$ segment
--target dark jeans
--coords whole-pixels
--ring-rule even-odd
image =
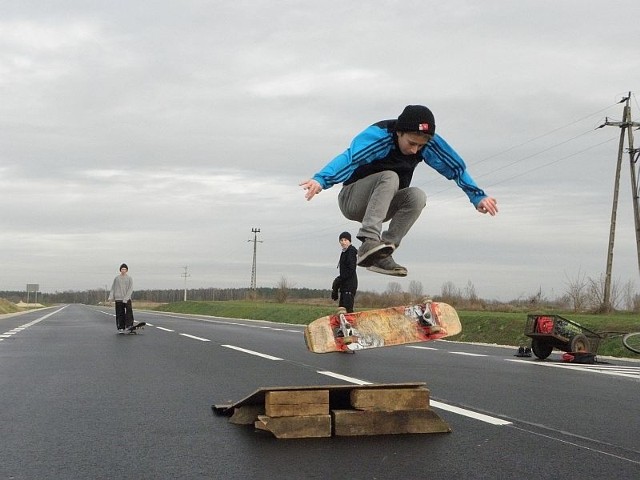
[[[127,301],[129,302],[117,301],[115,303],[116,319],[117,329],[124,329],[129,327],[133,325],[134,319],[131,300]]]
[[[344,291],[340,291],[339,307],[344,307],[347,311],[347,313],[352,313],[354,310],[355,292]]]

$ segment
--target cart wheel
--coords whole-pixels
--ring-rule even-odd
[[[623,336],[623,343],[625,347],[635,353],[640,354],[640,332],[632,332],[634,333],[629,333]]]
[[[570,352],[590,352],[590,344],[588,338],[583,334],[578,334],[571,338],[570,345]]]
[[[553,346],[538,339],[532,339],[531,346],[533,353],[540,359],[546,359],[552,352]]]

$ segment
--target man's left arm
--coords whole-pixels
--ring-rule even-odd
[[[426,145],[422,153],[425,162],[449,180],[454,180],[459,187],[464,191],[473,205],[482,213],[489,213],[494,216],[497,211],[495,200],[488,196],[476,183],[466,169],[466,164],[458,154],[443,138],[436,134],[432,140]]]

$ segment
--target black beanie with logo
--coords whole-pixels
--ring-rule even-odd
[[[413,132],[429,134],[433,136],[435,133],[435,119],[433,114],[429,108],[419,105],[407,105],[397,120],[395,130],[399,132]]]

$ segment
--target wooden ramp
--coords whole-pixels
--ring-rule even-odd
[[[216,414],[230,417],[231,424],[252,425],[257,429],[271,432],[276,438],[300,438],[418,433],[442,433],[451,431],[450,427],[431,409],[429,401],[430,393],[425,383],[400,383],[396,384],[340,385],[276,387],[262,387],[238,402],[231,404],[211,405]]]

